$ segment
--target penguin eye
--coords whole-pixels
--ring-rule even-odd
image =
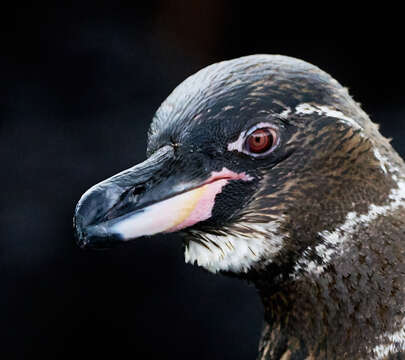
[[[272,124],[266,122],[262,122],[257,124],[248,130],[242,131],[236,141],[228,143],[227,147],[228,151],[235,151],[243,153],[249,155],[253,157],[263,157],[271,153],[278,145],[280,141],[279,133],[277,127]]]
[[[267,127],[262,127],[264,128],[259,128],[250,133],[245,140],[244,149],[246,153],[254,155],[263,155],[268,153],[277,145],[278,141],[277,132],[273,128]]]

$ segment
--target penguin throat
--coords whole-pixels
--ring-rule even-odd
[[[272,221],[268,223],[247,223],[241,222],[233,226],[226,229],[221,229],[221,233],[214,234],[192,230],[189,231],[189,240],[185,248],[185,261],[202,267],[213,273],[224,271],[236,273],[246,273],[252,268],[260,266],[265,262],[272,259],[283,247],[283,236],[279,231],[279,221]]]

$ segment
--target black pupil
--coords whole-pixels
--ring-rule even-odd
[[[268,129],[259,129],[250,135],[250,136],[248,140],[248,147],[250,152],[255,153],[261,153],[265,152],[271,148],[273,144],[273,137],[271,133]]]

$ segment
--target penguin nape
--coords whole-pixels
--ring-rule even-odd
[[[252,282],[260,294],[265,310],[265,323],[259,347],[259,359],[405,359],[405,167],[403,161],[367,115],[338,82],[315,66],[297,59],[276,55],[254,55],[214,64],[205,68],[188,78],[173,91],[156,112],[148,136],[147,160],[94,186],[83,195],[76,208],[74,224],[79,246],[89,248],[102,248],[141,237],[160,233],[179,232],[184,235],[185,260],[215,273],[229,274]]]

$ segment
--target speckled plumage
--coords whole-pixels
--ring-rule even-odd
[[[160,118],[170,118],[170,111],[175,112],[177,117],[192,111],[193,117],[206,121],[206,117],[263,116],[282,117],[295,127],[288,140],[283,143],[284,151],[292,150],[293,154],[268,172],[263,171],[259,189],[243,210],[237,223],[256,223],[286,217],[282,225],[285,240],[283,250],[269,262],[267,258],[244,276],[257,286],[265,306],[266,319],[259,359],[351,359],[386,358],[372,352],[386,343],[385,334],[394,333],[404,326],[404,253],[405,211],[402,204],[392,212],[377,216],[370,222],[358,223],[351,234],[340,233],[340,237],[346,237],[344,242],[326,265],[315,249],[326,242],[320,234],[334,231],[344,223],[348,213],[355,213],[354,220],[368,213],[370,206],[382,206],[392,201],[387,197],[403,176],[403,164],[387,140],[380,135],[377,128],[343,88],[327,74],[308,64],[282,57],[247,57],[207,68],[181,85],[196,90],[197,94],[182,88],[176,90],[163,105],[154,124],[161,130]],[[308,266],[326,266],[322,274],[311,272]],[[404,348],[403,344],[389,356],[400,356]],[[238,105],[229,102],[230,97],[239,99]],[[178,99],[186,94],[190,101]],[[183,104],[184,108],[180,112],[177,103]],[[383,161],[376,156],[375,151],[383,157]],[[207,83],[195,86],[201,80]]]
[[[337,81],[316,67],[303,61],[282,56],[256,55],[211,65],[186,80],[176,88],[157,111],[149,133],[148,154],[152,157],[155,152],[165,146],[173,147],[173,157],[158,174],[142,184],[145,189],[162,188],[165,180],[170,185],[194,180],[208,173],[224,168],[247,175],[251,181],[232,181],[216,196],[211,218],[184,230],[187,261],[195,262],[213,272],[221,271],[251,281],[257,288],[265,308],[265,321],[258,359],[295,359],[405,359],[405,170],[404,163],[368,116]],[[264,158],[254,158],[237,151],[244,133],[257,123],[268,123],[279,131],[279,144],[271,154]]]

